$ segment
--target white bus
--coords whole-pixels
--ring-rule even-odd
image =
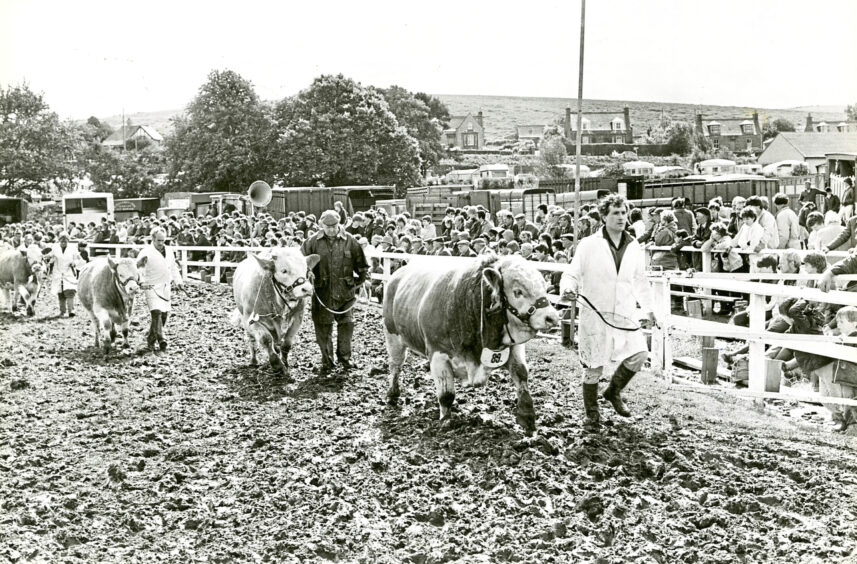
[[[109,193],[89,192],[77,192],[63,195],[62,208],[64,220],[64,225],[67,229],[69,222],[88,224],[93,221],[98,226],[103,218],[114,219],[114,205],[113,194]]]

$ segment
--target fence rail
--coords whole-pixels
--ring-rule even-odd
[[[791,394],[765,391],[765,344],[780,346],[857,363],[857,348],[848,345],[857,344],[857,339],[810,335],[772,333],[765,330],[765,300],[769,297],[789,298],[794,297],[834,304],[857,306],[857,293],[839,291],[822,292],[816,289],[759,282],[759,280],[779,281],[786,280],[807,281],[820,279],[821,274],[737,274],[697,273],[691,276],[678,270],[659,273],[650,272],[649,280],[652,287],[656,314],[662,325],[652,331],[652,367],[663,376],[672,382],[672,345],[669,338],[674,334],[686,334],[698,337],[707,336],[746,340],[749,344],[749,396],[842,404],[857,406],[857,400],[821,397],[817,394],[798,396]],[[671,314],[672,286],[690,288],[693,295],[719,290],[749,295],[749,328]],[[222,269],[236,267],[236,262],[222,260],[224,253],[244,253],[271,250],[264,247],[180,247],[171,247],[180,256],[181,270],[184,277],[188,275],[188,266],[199,266],[214,269],[214,282],[219,282]],[[369,256],[382,260],[382,273],[371,274],[372,279],[384,282],[390,278],[394,261],[400,263],[415,260],[446,262],[475,260],[463,257],[440,257],[383,252],[375,252]],[[543,272],[570,272],[570,264],[532,262],[533,266]],[[125,249],[141,249],[143,245],[125,245],[93,244],[90,249],[105,249],[119,256]],[[214,254],[212,260],[188,260],[191,252],[202,252]],[[857,275],[837,276],[837,282],[857,281]],[[759,254],[783,254],[783,250],[766,250]],[[550,295],[549,299],[554,303],[561,301],[559,295]],[[844,258],[848,253],[840,252],[827,254]],[[670,249],[667,247],[650,247],[648,251]],[[688,252],[701,252],[697,248],[687,247]]]

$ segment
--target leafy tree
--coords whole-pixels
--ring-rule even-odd
[[[621,178],[626,176],[626,174],[622,162],[614,162],[604,168],[603,172],[601,173],[601,177],[610,178]]]
[[[0,193],[9,196],[17,196],[29,190],[39,190],[45,187],[48,181],[56,179],[68,179],[73,173],[73,168],[69,163],[79,140],[71,124],[61,122],[56,113],[52,112],[41,94],[33,93],[27,84],[0,89]]]
[[[427,104],[405,89],[398,86],[391,86],[390,88],[379,90],[385,99],[400,125],[404,126],[410,136],[417,140],[422,163],[421,171],[424,175],[429,169],[437,165],[446,152],[441,142],[440,136],[443,129],[438,119],[431,116],[431,110]]]
[[[243,191],[255,180],[269,178],[271,170],[270,153],[268,148],[272,127],[269,108],[262,103],[250,83],[235,72],[228,70],[216,70],[211,72],[184,114],[173,119],[174,133],[165,140],[171,185],[176,189],[191,191]]]
[[[677,121],[670,124],[666,129],[664,135],[666,142],[666,149],[672,154],[686,155],[692,151],[695,142],[693,128],[689,123],[682,121]]]
[[[429,109],[429,116],[433,119],[437,120],[442,129],[448,128],[450,119],[449,111],[445,104],[437,98],[428,94],[422,92],[418,92],[413,96],[417,99],[423,102]]]
[[[85,137],[94,141],[101,142],[114,133],[113,128],[105,122],[101,122],[98,118],[92,116],[87,119],[86,126],[88,126],[85,130]]]
[[[290,185],[312,185],[321,184],[326,186],[392,184],[397,186],[399,195],[419,181],[420,160],[418,143],[398,122],[381,95],[376,89],[365,87],[342,75],[324,75],[315,79],[309,88],[292,97],[282,100],[275,109],[276,128],[273,143],[276,147],[276,163],[279,168],[274,180]]]
[[[796,127],[788,120],[782,118],[778,118],[772,122],[766,123],[763,129],[763,139],[766,140],[774,137],[781,132],[794,132]]]
[[[857,103],[846,106],[846,116],[849,121],[857,121]]]
[[[543,163],[546,168],[549,175],[555,178],[562,178],[564,175],[564,171],[559,165],[563,164],[567,155],[565,144],[562,136],[556,127],[551,127],[545,133],[541,142],[539,151]]]
[[[810,173],[808,168],[805,164],[801,163],[794,166],[792,170],[792,176],[808,176]]]

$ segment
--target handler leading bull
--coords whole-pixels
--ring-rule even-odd
[[[435,259],[417,259],[395,272],[386,287],[383,308],[386,342],[390,360],[391,377],[388,400],[395,404],[399,396],[399,376],[408,348],[429,359],[439,404],[441,420],[448,419],[455,396],[455,378],[461,379],[465,385],[485,385],[489,379],[485,369],[507,365],[517,388],[517,420],[529,435],[535,429],[535,414],[528,386],[528,370],[526,365],[525,344],[539,332],[559,324],[558,312],[548,302],[544,277],[520,256],[491,257],[475,260],[446,261]]]
[[[644,273],[644,257],[642,247],[626,230],[628,211],[627,202],[620,195],[612,194],[599,201],[598,211],[604,220],[604,227],[599,231],[581,240],[572,260],[571,271],[564,274],[560,283],[560,292],[564,297],[575,299],[578,294],[585,296],[599,311],[617,314],[631,319],[635,317],[637,302],[646,311],[651,323],[657,323],[651,309],[650,289]],[[609,327],[591,308],[580,308],[580,320],[578,332],[578,349],[580,361],[585,369],[583,392],[585,414],[584,427],[586,431],[597,431],[601,425],[598,403],[598,384],[605,365],[612,361],[619,361],[618,366],[603,394],[620,416],[631,416],[619,393],[643,366],[648,356],[647,342],[642,331],[623,331]]]

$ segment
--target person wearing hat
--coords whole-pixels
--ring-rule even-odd
[[[69,242],[69,236],[68,232],[62,232],[58,237],[58,242],[52,246],[48,258],[52,263],[51,280],[51,293],[57,296],[59,303],[60,316],[68,315],[68,317],[74,317],[74,299],[77,289],[79,271],[86,263],[78,250],[77,245]]]
[[[449,252],[445,249],[443,237],[436,237],[431,240],[432,246],[430,252],[427,254],[434,256],[450,256]]]
[[[367,279],[369,268],[364,252],[353,236],[345,232],[340,225],[340,214],[333,210],[326,210],[319,218],[320,230],[308,238],[300,248],[305,256],[316,254],[321,258],[313,270],[315,291],[312,301],[311,314],[322,359],[317,371],[321,375],[329,374],[334,369],[333,324],[337,325],[336,359],[346,371],[357,367],[351,360],[352,352],[353,319],[352,310],[356,302],[356,292]]]
[[[475,253],[478,256],[482,255],[493,254],[491,250],[487,245],[487,240],[485,236],[480,236],[473,239],[472,244],[472,248]]]
[[[520,213],[515,216],[515,223],[512,228],[515,237],[518,241],[522,241],[521,233],[525,231],[530,233],[531,238],[534,238],[538,236],[539,232],[538,228],[531,222],[527,221],[526,216],[522,213]]]
[[[477,255],[470,246],[470,242],[469,239],[463,238],[458,241],[456,246],[458,252],[457,256],[464,257],[476,257]]]
[[[419,255],[426,255],[427,251],[424,245],[423,239],[419,237],[414,237],[411,242],[410,254]]]

